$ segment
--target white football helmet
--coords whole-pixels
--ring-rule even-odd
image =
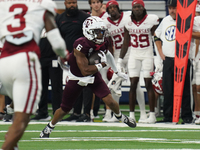
[[[162,79],[162,72],[155,72],[153,75],[152,81],[152,85],[154,90],[157,94],[162,95],[163,94]]]
[[[90,16],[92,17],[88,17],[83,23],[83,33],[86,38],[91,41],[95,42],[97,44],[102,44],[104,42],[107,32],[107,28],[105,24],[102,19],[96,16]]]

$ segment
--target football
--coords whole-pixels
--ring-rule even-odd
[[[92,53],[91,54],[88,59],[89,63],[89,65],[93,65],[97,64],[101,62],[101,59],[98,54],[102,54],[101,53],[100,51],[96,51]]]

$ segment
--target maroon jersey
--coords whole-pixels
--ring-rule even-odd
[[[69,80],[67,83],[63,92],[63,96],[61,106],[62,110],[63,110],[66,112],[70,111],[74,105],[77,99],[77,98],[84,87],[79,85],[77,80]],[[84,54],[88,59],[92,52],[101,50],[107,53],[108,43],[107,39],[104,43],[100,45],[98,45],[84,37],[81,37],[75,41],[73,47]],[[95,95],[99,97],[99,98],[103,98],[109,94],[110,94],[110,91],[106,84],[102,78],[99,72],[98,72],[93,75],[95,79],[93,84],[88,84],[87,87],[89,87]],[[72,54],[71,52],[69,59],[70,70],[72,74],[78,77],[83,77],[79,68],[76,61],[76,56],[75,58],[74,53],[72,50]]]
[[[89,56],[90,56],[92,52],[96,51],[101,50],[105,53],[107,53],[108,47],[108,40],[104,40],[106,41],[102,44],[100,45],[93,43],[95,42],[90,41],[86,38],[84,37],[82,37],[78,39],[74,42],[73,47],[84,54],[87,57],[85,58],[89,58]],[[83,77],[79,68],[76,61],[76,56],[75,58],[74,53],[73,50],[69,58],[69,62],[68,60],[70,66],[70,70],[72,74],[79,77]]]

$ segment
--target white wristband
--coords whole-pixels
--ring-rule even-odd
[[[96,68],[97,66],[98,71],[102,69],[103,67],[101,63],[95,64]]]
[[[117,62],[121,64],[123,60],[122,58],[118,58],[118,61]]]

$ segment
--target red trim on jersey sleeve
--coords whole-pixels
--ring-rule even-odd
[[[47,11],[48,10],[46,10],[43,15],[43,21],[45,21],[45,15]]]
[[[140,26],[144,21],[147,17],[149,15],[145,15],[143,19],[138,22],[137,21],[132,19],[132,21],[136,26]]]
[[[99,17],[101,18],[105,13],[104,11]]]

